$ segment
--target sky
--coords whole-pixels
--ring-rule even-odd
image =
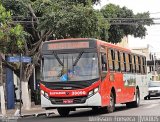
[[[151,18],[160,18],[160,7],[159,0],[101,0],[101,3],[94,8],[96,8],[98,9],[102,7],[107,4],[112,3],[121,7],[125,6],[129,9],[131,9],[134,13],[135,14],[145,12],[149,12]],[[145,38],[143,39],[139,38],[135,38],[131,36],[128,37],[129,41],[129,46],[130,48],[147,47],[147,44],[149,44],[152,52],[160,52],[160,24],[159,25],[157,24],[158,25],[154,25],[147,27],[147,34]],[[159,24],[160,22],[160,20],[159,19]]]

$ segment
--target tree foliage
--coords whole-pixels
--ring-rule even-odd
[[[23,27],[19,24],[13,24],[12,17],[11,18],[11,13],[10,11],[6,11],[6,10],[2,5],[1,3],[0,6],[0,52],[7,53],[16,53],[14,52],[18,53],[18,52],[23,50],[24,40],[24,35],[27,34],[23,31]]]
[[[105,6],[101,9],[101,11],[106,19],[114,19],[118,18],[119,20],[120,21],[116,20],[119,24],[115,24],[115,25],[111,23],[111,24],[110,28],[108,32],[109,34],[109,38],[108,40],[113,43],[117,43],[122,41],[120,40],[125,36],[129,35],[133,35],[134,37],[138,37],[142,38],[146,36],[146,30],[147,32],[145,25],[149,26],[150,25],[151,25],[153,21],[152,20],[149,16],[149,12],[134,14],[133,11],[125,7],[122,7],[122,8],[116,5],[112,4],[109,4]],[[127,24],[121,24],[121,22],[125,22]]]
[[[92,6],[97,0],[92,0],[94,1],[88,0],[15,0],[13,3],[13,0],[1,0],[6,9],[12,11],[13,15],[12,16],[15,22],[20,22],[23,27],[28,34],[29,32],[29,36],[26,39],[25,47],[23,51],[23,55],[27,55],[32,57],[32,63],[23,65],[24,68],[23,73],[23,81],[26,82],[28,81],[32,73],[34,66],[34,65],[38,64],[42,42],[47,40],[54,39],[65,38],[82,37],[97,38],[106,37],[106,33],[109,27],[107,20],[105,20],[102,14],[98,11],[94,10]],[[30,107],[29,100],[30,99],[26,100],[23,100],[23,104],[26,109]]]
[[[30,33],[30,38],[28,38],[27,44],[28,50],[26,50],[26,54],[33,55],[40,45],[40,42],[45,41],[51,39],[65,38],[82,37],[97,38],[101,38],[106,39],[107,33],[109,26],[108,22],[104,18],[101,12],[97,11],[93,9],[92,5],[88,4],[87,3],[84,7],[84,2],[90,3],[89,2],[89,1],[93,4],[99,1],[100,0],[68,0],[31,0],[33,1],[28,0],[24,0],[12,2],[12,0],[3,0],[3,3],[7,9],[12,10],[14,16],[22,16],[20,17],[15,17],[15,21],[24,21],[24,23],[23,24],[24,27],[27,32]],[[26,22],[25,21],[29,21],[28,23]],[[37,43],[39,44],[37,47]]]
[[[104,18],[103,20],[103,15],[99,12],[95,11],[92,7],[87,6],[85,7],[81,4],[76,5],[72,3],[67,3],[63,1],[63,2],[56,4],[50,5],[52,6],[47,7],[47,9],[43,9],[44,12],[42,17],[40,20],[39,30],[45,30],[49,28],[50,28],[55,31],[52,33],[54,34],[54,38],[64,38],[83,37],[99,37],[101,32],[101,28],[104,27],[102,28],[108,29],[108,24],[106,20]],[[52,9],[55,8],[55,10]],[[52,14],[51,12],[52,10]],[[47,17],[47,21],[46,19]]]

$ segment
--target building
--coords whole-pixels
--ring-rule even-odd
[[[116,44],[118,46],[124,47],[125,48],[129,48],[128,41],[128,37],[127,36],[123,37],[123,38],[121,42]]]

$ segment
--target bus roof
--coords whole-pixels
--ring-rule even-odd
[[[67,41],[70,40],[68,41],[73,41],[78,40],[76,41],[81,40],[97,40],[93,38],[68,38],[66,39],[62,39],[52,40],[46,41],[49,42],[56,42]]]
[[[103,45],[111,48],[121,50],[122,51],[131,52],[131,50],[127,48],[121,47],[114,44],[108,43],[110,42],[105,42],[101,40],[97,40],[97,43],[99,43],[99,45]]]
[[[65,39],[51,40],[46,42],[58,42],[71,41],[79,41],[77,40],[82,41],[82,40],[86,41],[84,40],[89,41],[97,41],[98,46],[99,45],[103,45],[111,48],[115,48],[121,50],[129,52],[131,52],[131,50],[126,48],[121,47],[107,42],[93,38],[67,38],[69,39]]]
[[[129,53],[133,53],[139,55],[145,55],[143,54],[142,54],[138,52],[138,53],[134,51],[127,48],[121,47],[114,44],[112,44],[108,42],[103,41],[98,39],[92,38],[66,38],[68,39],[64,39],[50,40],[43,43],[54,42],[63,42],[67,41],[65,42],[70,41],[96,41],[97,45],[103,45],[113,49],[118,49],[116,50],[124,51]]]

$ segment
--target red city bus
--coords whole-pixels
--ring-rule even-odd
[[[69,113],[71,111],[81,107],[90,107],[94,109],[101,107],[105,107],[109,112],[113,112],[115,108],[115,104],[123,103],[128,107],[138,107],[140,103],[140,98],[144,98],[147,94],[147,85],[148,81],[146,73],[146,60],[145,56],[138,54],[132,52],[131,50],[120,47],[100,40],[88,38],[75,38],[71,39],[67,39],[55,40],[48,41],[43,43],[42,47],[41,56],[42,57],[41,64],[41,80],[40,84],[41,92],[41,107],[48,109],[53,108],[57,108],[58,112],[61,116],[67,116]]]

